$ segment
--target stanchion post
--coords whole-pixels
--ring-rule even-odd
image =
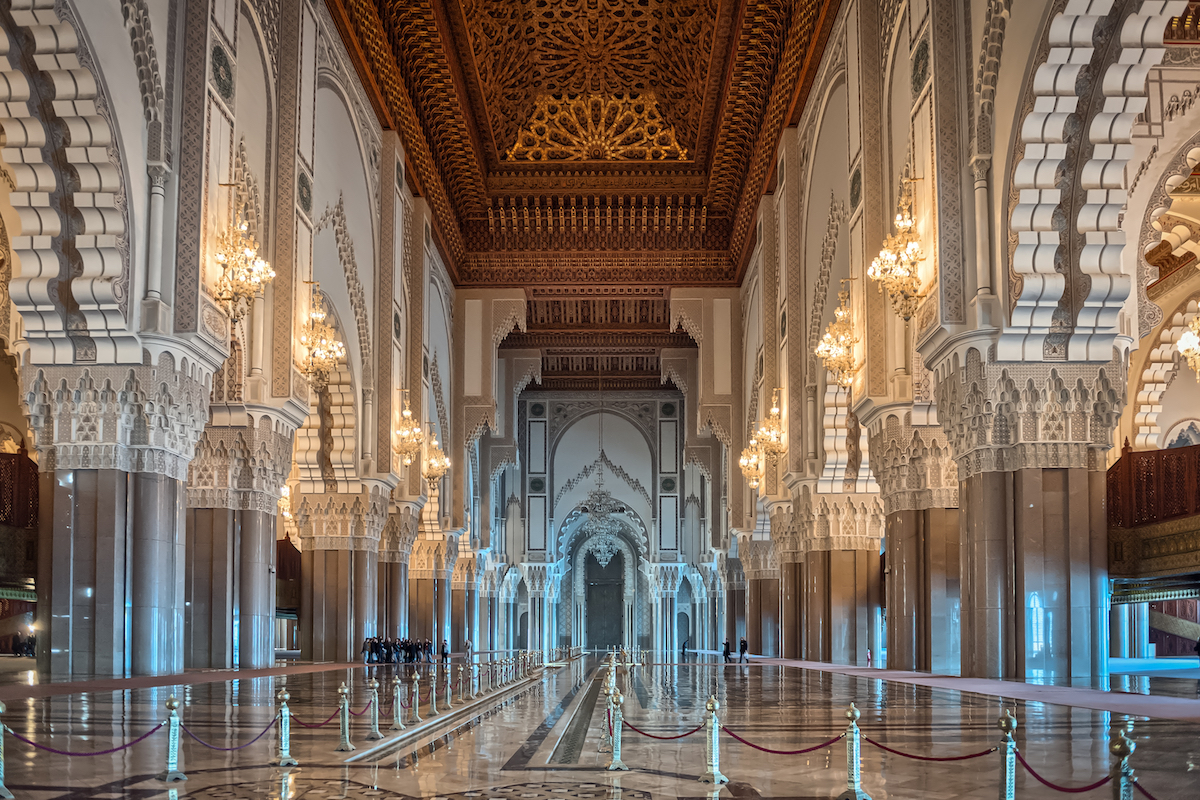
[[[459,682],[458,693],[458,701],[460,705],[464,703],[464,666],[459,664],[458,672]]]
[[[444,668],[445,677],[444,684],[445,688],[444,697],[446,707],[450,709],[453,705],[453,690],[452,677],[453,671],[450,665],[446,664]]]
[[[420,676],[419,671],[415,669],[412,677],[411,686],[411,702],[412,714],[411,723],[415,725],[421,723],[422,719],[419,715],[419,680]]]
[[[719,766],[719,740],[720,724],[716,713],[720,706],[715,697],[710,695],[705,707],[707,713],[705,721],[706,765],[706,771],[699,779],[702,783],[713,784],[727,784],[730,780],[721,773]]]
[[[4,765],[4,736],[7,726],[0,720],[0,798],[7,800],[13,800],[14,796],[7,788],[5,784]],[[4,703],[0,701],[0,715],[6,712],[6,707]]]
[[[371,728],[366,736],[366,740],[376,740],[384,738],[384,736],[379,729],[379,681],[373,677],[369,679],[367,686],[371,694],[370,707],[370,720]]]
[[[1015,800],[1016,764],[1016,747],[1013,735],[1018,725],[1017,721],[1010,710],[1006,709],[1003,716],[999,718],[997,725],[1003,733],[999,748],[1001,759],[1001,786],[999,796],[1001,800]]]
[[[393,698],[392,702],[393,712],[393,721],[390,730],[395,731],[406,730],[403,720],[402,691],[404,687],[403,681],[399,674],[393,676]]]
[[[872,800],[861,788],[861,750],[860,733],[856,722],[860,717],[860,712],[852,702],[845,715],[849,721],[845,736],[847,759],[847,789],[836,800]]]
[[[609,698],[609,720],[612,730],[612,756],[605,768],[609,771],[628,771],[628,767],[623,762],[621,758],[621,742],[623,722],[622,708],[625,697],[617,690]]]
[[[1112,778],[1112,800],[1133,800],[1134,794],[1134,771],[1129,762],[1130,757],[1136,749],[1136,743],[1129,739],[1126,735],[1127,730],[1131,732],[1133,726],[1132,719],[1126,726],[1118,729],[1115,737],[1110,742],[1109,749],[1115,760],[1110,774]]]
[[[271,762],[273,766],[288,767],[298,766],[299,762],[290,754],[290,725],[291,717],[288,702],[290,695],[285,688],[281,688],[277,694],[277,698],[279,702],[278,719],[278,757]]]
[[[349,735],[350,719],[349,692],[351,692],[344,681],[338,688],[339,700],[339,720],[341,741],[335,751],[346,752],[356,750],[355,746],[350,742]]]
[[[178,713],[179,701],[173,695],[168,697],[165,705],[169,713],[168,722],[168,746],[166,770],[158,775],[158,779],[165,782],[171,782],[186,781],[188,777],[179,770],[180,720]]]
[[[612,740],[613,734],[609,732],[608,724],[612,721],[613,701],[609,688],[606,685],[601,687],[601,693],[604,697],[606,715],[602,723],[602,731],[597,750],[599,752],[611,752]]]
[[[435,664],[430,671],[430,707],[428,712],[430,717],[438,715],[436,700],[437,691],[438,687],[437,682],[437,668]]]

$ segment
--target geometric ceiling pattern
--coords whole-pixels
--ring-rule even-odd
[[[736,285],[749,257],[758,203],[770,180],[781,129],[798,120],[839,0],[330,0],[329,6],[384,127],[397,130],[405,145],[410,183],[431,205],[438,239],[456,284],[475,286],[627,286]]]

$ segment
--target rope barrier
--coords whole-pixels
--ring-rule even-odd
[[[997,751],[1000,747],[995,747],[976,753],[964,755],[948,757],[937,757],[923,756],[906,753],[893,749],[873,740],[864,734],[862,739],[880,749],[892,754],[915,760],[930,762],[948,762],[968,760],[991,754]]]
[[[771,754],[780,755],[798,755],[812,752],[827,748],[844,738],[847,734],[844,732],[821,744],[811,747],[793,751],[776,750],[757,745],[744,739],[726,727],[721,726],[722,730],[743,744],[757,750]]]
[[[641,730],[626,720],[622,720],[624,724],[637,733],[646,737],[661,740],[674,740],[684,738],[698,732],[704,728],[704,723],[685,733],[673,736],[659,736]]]
[[[101,751],[85,752],[73,752],[60,750],[37,743],[17,733],[6,725],[4,729],[16,739],[37,749],[59,755],[74,757],[88,757],[105,755],[115,753],[132,747],[148,738],[166,725],[167,721],[162,721],[152,729],[129,743]]]
[[[367,705],[366,705],[362,711],[358,712],[353,711],[352,709],[348,709],[349,713],[354,716],[361,716],[367,712],[371,706],[373,701],[368,701]]]
[[[326,720],[320,723],[306,723],[294,714],[291,715],[292,720],[306,728],[319,728],[330,723],[332,721],[337,717],[339,712],[336,709]]]
[[[1044,778],[1035,771],[1026,761],[1018,750],[1015,754],[1017,759],[1020,763],[1034,778],[1047,787],[1059,792],[1068,793],[1083,793],[1097,789],[1107,784],[1112,780],[1112,776],[1107,776],[1101,780],[1088,786],[1080,787],[1066,787],[1057,785]]]
[[[1158,800],[1154,796],[1141,786],[1140,782],[1135,779],[1133,785],[1137,790],[1149,800]]]
[[[276,717],[257,735],[249,741],[241,745],[232,747],[221,747],[215,746],[205,741],[188,729],[186,725],[181,724],[181,728],[189,736],[203,746],[209,749],[216,751],[229,752],[241,750],[253,744],[263,737],[277,722],[278,718]]]

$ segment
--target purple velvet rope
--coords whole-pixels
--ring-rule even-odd
[[[181,727],[185,733],[200,744],[209,749],[217,751],[228,752],[240,750],[253,744],[263,737],[277,721],[277,716],[256,736],[250,741],[238,746],[230,747],[217,747],[201,739],[181,723]]]
[[[151,736],[167,724],[167,721],[163,721],[146,733],[131,742],[112,748],[100,751],[88,752],[73,752],[60,750],[39,744],[19,734],[5,726],[5,730],[18,740],[35,748],[58,755],[74,757],[87,757],[111,754],[130,748]]]
[[[361,716],[367,712],[371,705],[373,701],[369,701],[361,712],[356,712],[351,709],[348,709],[350,714],[354,716]]]

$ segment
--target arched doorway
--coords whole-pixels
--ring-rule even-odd
[[[585,559],[585,572],[587,615],[587,641],[590,648],[605,649],[623,645],[624,605],[624,554],[618,551],[612,554],[604,565],[600,563],[595,552],[587,552]]]

